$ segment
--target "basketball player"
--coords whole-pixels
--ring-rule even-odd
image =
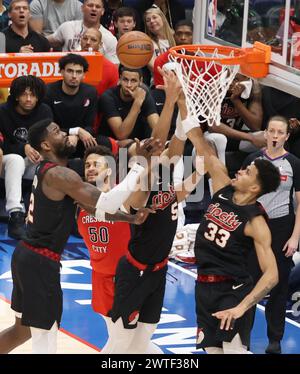
[[[160,158],[159,170],[152,171],[153,183],[150,195],[145,191],[144,200],[145,206],[154,208],[157,213],[149,215],[147,219],[143,224],[131,228],[131,237],[126,255],[120,259],[116,272],[115,281],[115,294],[113,306],[109,314],[113,322],[110,335],[107,343],[101,352],[102,354],[123,353],[141,354],[146,353],[163,353],[155,345],[149,346],[150,341],[159,321],[164,297],[168,257],[176,231],[178,214],[178,203],[185,199],[198,183],[202,175],[199,163],[195,172],[179,185],[174,186],[172,179],[172,166],[169,161],[172,155],[181,156],[186,138],[179,121],[175,134],[172,138],[169,147]],[[172,115],[164,129],[165,139],[168,133]],[[131,204],[131,211],[138,207]],[[182,94],[177,102],[179,106]],[[165,74],[174,74],[170,72]],[[167,92],[167,101],[169,97]]]
[[[66,167],[68,157],[75,149],[69,141],[67,134],[60,130],[59,126],[49,119],[45,119],[32,126],[28,135],[30,145],[42,154],[43,160],[37,169],[33,184],[33,190],[28,215],[28,227],[26,237],[23,241],[19,242],[12,256],[12,276],[13,280],[12,303],[12,308],[17,314],[18,320],[16,324],[19,330],[26,325],[30,327],[32,341],[33,353],[55,353],[57,331],[60,323],[62,311],[62,293],[60,283],[60,258],[71,230],[72,218],[74,214],[74,200],[86,206],[95,207],[95,217],[101,220],[110,218],[109,214],[114,214],[135,188],[137,181],[143,173],[144,168],[135,163],[127,176],[121,183],[109,192],[102,192],[90,184],[82,182],[78,174]],[[19,345],[26,334],[12,335],[16,331],[12,328],[1,335],[5,342],[7,351]],[[148,155],[161,149],[160,141],[149,141],[137,149],[139,154]]]
[[[126,253],[130,236],[130,228],[129,223],[136,224],[140,224],[144,222],[148,214],[147,209],[140,209],[135,215],[125,214],[121,212],[115,215],[114,220],[119,222],[107,221],[99,221],[92,215],[83,209],[80,210],[77,221],[78,225],[78,230],[82,237],[89,251],[91,260],[92,272],[92,306],[94,311],[101,314],[106,323],[109,336],[110,330],[111,320],[107,315],[113,304],[114,288],[114,278],[117,264],[120,258]],[[98,187],[102,192],[106,192],[112,189],[113,180],[111,178],[113,171],[109,166],[115,159],[112,152],[107,148],[99,145],[86,150],[84,162],[85,168],[85,179],[87,182],[95,185],[97,179],[102,175],[103,181],[102,185]]]
[[[284,332],[286,303],[288,295],[288,285],[289,277],[293,264],[292,258],[298,247],[300,234],[300,162],[298,158],[286,151],[285,144],[289,137],[290,133],[290,127],[286,119],[280,116],[273,116],[268,122],[265,132],[267,143],[266,149],[257,152],[248,156],[244,163],[245,167],[258,158],[268,160],[280,169],[281,179],[280,186],[276,191],[263,196],[258,199],[268,214],[269,219],[268,223],[272,236],[272,247],[277,263],[279,275],[279,283],[271,291],[265,307],[265,313],[267,324],[267,333],[269,340],[269,344],[266,349],[266,353],[277,354],[281,353],[280,341],[282,340]],[[253,278],[260,276],[259,267],[255,256],[251,256],[250,261],[250,271]],[[296,199],[296,209],[294,213],[294,195]]]
[[[211,176],[214,194],[210,204],[198,228],[195,244],[195,253],[198,269],[198,276],[195,289],[196,295],[196,308],[198,329],[197,336],[197,348],[204,348],[209,353],[246,353],[249,345],[251,326],[251,312],[248,310],[267,294],[278,282],[278,273],[275,259],[271,246],[271,235],[263,215],[263,210],[256,201],[259,196],[277,189],[280,182],[280,175],[278,169],[267,160],[257,160],[245,170],[240,170],[232,181],[228,176],[227,171],[218,158],[211,154],[197,120],[188,118],[186,107],[181,112],[183,128],[189,138],[193,142],[198,154],[203,155],[205,160],[205,168]],[[250,275],[246,268],[246,254],[252,248],[253,242],[263,275],[253,289]]]

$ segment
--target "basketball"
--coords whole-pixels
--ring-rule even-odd
[[[153,55],[153,44],[151,38],[143,32],[136,31],[132,31],[122,35],[118,42],[116,51],[121,64],[129,68],[137,69],[143,67],[147,65],[151,59]]]

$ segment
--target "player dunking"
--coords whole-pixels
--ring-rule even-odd
[[[211,155],[210,148],[205,141],[197,120],[188,118],[186,108],[181,113],[183,120],[183,128],[199,154],[204,155],[206,168],[212,178],[214,195],[210,204],[198,228],[195,245],[195,253],[198,269],[198,276],[195,289],[196,297],[196,307],[198,331],[197,336],[197,348],[204,348],[209,353],[248,353],[246,348],[249,344],[251,327],[251,314],[249,309],[267,294],[278,282],[278,273],[275,259],[271,247],[271,237],[269,229],[263,215],[262,209],[256,201],[260,195],[276,190],[280,183],[280,177],[278,169],[267,160],[257,160],[246,169],[238,172],[235,179],[230,179],[224,166],[215,156]],[[253,241],[263,275],[253,289],[250,276],[246,268],[246,253],[253,247]]]
[[[37,169],[33,184],[33,190],[28,217],[28,226],[26,239],[18,244],[12,256],[12,276],[13,280],[12,303],[12,309],[17,313],[16,322],[19,333],[29,325],[31,332],[33,353],[56,353],[56,336],[62,313],[62,293],[60,283],[60,258],[71,230],[71,223],[75,208],[74,200],[86,206],[95,207],[95,216],[99,219],[109,219],[106,213],[114,214],[134,189],[139,178],[145,169],[136,163],[127,176],[120,184],[110,191],[105,193],[100,191],[95,187],[82,181],[78,174],[66,167],[68,157],[74,148],[69,141],[67,134],[60,130],[59,126],[50,120],[45,119],[32,126],[29,132],[29,141],[31,146],[40,152],[44,159]],[[25,334],[15,336],[9,328],[6,334],[2,332],[1,337],[5,341],[7,352],[20,344],[20,338],[24,339]],[[153,153],[162,147],[159,141],[151,141],[140,147],[143,155],[151,155],[144,148],[151,149]]]

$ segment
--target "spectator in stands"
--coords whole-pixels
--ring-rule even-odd
[[[117,65],[108,60],[104,55],[103,57],[102,76],[101,80],[96,87],[98,95],[99,97],[108,89],[117,85],[119,80],[119,75]],[[102,44],[102,33],[97,29],[91,28],[86,30],[82,36],[81,41],[81,51],[99,51]],[[93,132],[96,136],[98,133],[98,127],[102,118],[99,112],[96,120],[95,120],[93,128]],[[103,141],[100,141],[100,144],[103,144]],[[98,137],[97,139],[98,143],[99,141]]]
[[[262,129],[263,112],[262,103],[262,93],[259,83],[241,74],[237,74],[234,79],[230,87],[222,104],[221,113],[221,124],[210,127],[208,131],[221,133],[227,136],[228,140],[227,144],[226,151],[234,151],[241,150],[249,153],[257,150],[263,147],[266,143]]]
[[[108,89],[99,99],[99,110],[103,115],[103,119],[99,131],[102,135],[111,136],[119,140],[136,138],[141,139],[148,137],[155,126],[159,117],[156,110],[154,101],[150,93],[142,83],[142,71],[139,69],[132,69],[122,66],[120,68],[120,82],[118,86]]]
[[[6,202],[6,209],[9,213],[8,232],[9,236],[18,240],[24,237],[25,208],[22,202],[22,178],[25,173],[27,179],[32,179],[34,174],[35,166],[40,160],[40,154],[27,143],[28,130],[36,122],[45,118],[52,118],[52,113],[48,105],[42,103],[45,91],[45,87],[44,83],[41,79],[34,76],[22,76],[13,80],[10,90],[10,94],[7,103],[1,105],[0,110],[0,131],[1,147],[3,151],[3,168],[1,176],[5,179]]]
[[[78,20],[65,22],[56,30],[54,34],[48,36],[48,39],[52,47],[58,48],[61,47],[63,51],[76,51],[80,50],[80,40],[83,33],[87,28],[97,28],[102,33],[103,45],[103,54],[114,63],[118,64],[119,62],[116,53],[117,40],[109,31],[100,24],[101,18],[104,13],[104,0],[84,0],[82,7],[83,19],[82,21]]]
[[[102,95],[107,89],[113,87],[117,85],[119,80],[119,75],[117,66],[114,64],[104,56],[103,57],[102,78],[96,88],[97,90],[98,96]],[[85,31],[82,36],[81,41],[81,51],[98,51],[101,49],[102,41],[102,35],[100,31],[94,28],[90,28]]]
[[[76,147],[77,151],[73,157],[83,157],[84,149],[97,144],[95,139],[92,134],[92,129],[96,114],[97,102],[97,93],[95,88],[87,84],[83,83],[84,75],[88,68],[88,64],[85,58],[80,55],[73,54],[69,54],[62,57],[59,61],[59,66],[62,79],[47,85],[45,101],[52,109],[54,122],[56,123],[70,135],[72,135],[70,139]]]
[[[50,45],[48,41],[45,37],[34,31],[30,29],[29,24],[30,12],[29,8],[29,4],[27,0],[12,0],[9,6],[8,12],[12,23],[4,32],[6,40],[6,52],[8,53],[19,52],[23,53],[42,52],[48,52],[50,49]]]
[[[118,39],[124,34],[131,31],[135,30],[136,26],[136,13],[134,9],[132,8],[126,7],[122,7],[118,9],[114,12],[114,14],[113,19],[116,32],[115,35]]]
[[[68,21],[77,20],[82,20],[82,14],[81,9],[82,3],[78,0],[32,0],[30,4],[31,17],[30,21],[30,25],[33,30],[37,32],[42,33],[46,36],[51,34],[55,32],[61,24]]]
[[[115,13],[119,8],[123,6],[123,0],[105,0],[104,4],[105,10],[103,16],[102,18],[101,16],[101,24],[107,29],[115,36],[116,36],[116,31],[113,18]]]
[[[4,0],[0,0],[0,31],[2,31],[6,28],[8,27],[9,21],[9,17],[8,12],[9,2]]]
[[[189,45],[193,43],[193,25],[191,21],[185,20],[181,20],[176,24],[175,29],[174,37],[176,45]],[[164,65],[171,61],[169,51],[167,51],[155,58],[153,75],[155,87],[164,84],[162,76],[159,72],[158,67],[163,68]],[[154,88],[151,93],[155,100],[157,112],[160,114],[162,110],[165,99],[165,91],[160,89]],[[176,120],[178,111],[177,108],[174,111],[169,134],[168,138],[170,139],[174,132],[176,127]]]
[[[185,9],[183,5],[177,0],[142,0],[138,6],[139,11],[140,11],[142,15],[146,10],[152,6],[155,6],[160,8],[165,16],[171,28],[174,28],[178,21],[185,19]]]
[[[171,47],[176,45],[173,35],[174,33],[170,27],[166,18],[164,14],[160,9],[156,7],[157,8],[149,8],[144,14],[145,27],[145,31],[150,37],[153,41],[154,51],[153,56],[147,66],[152,73],[153,70],[154,62],[156,57],[165,52]]]

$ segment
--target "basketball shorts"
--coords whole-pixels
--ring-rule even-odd
[[[114,284],[114,276],[100,273],[92,271],[92,306],[94,311],[103,315],[107,316],[109,311],[111,310],[113,304],[114,292],[115,285]]]
[[[238,281],[232,280],[227,280],[222,282],[210,283],[200,282],[196,281],[195,295],[196,301],[197,327],[198,325],[197,340],[196,345],[197,349],[208,347],[222,347],[222,341],[230,342],[237,333],[239,334],[243,345],[248,346],[250,345],[250,336],[252,325],[251,309],[246,312],[242,317],[236,320],[233,329],[228,331],[220,329],[220,320],[213,316],[212,313],[237,306],[240,302],[253,288],[251,280]]]
[[[138,321],[145,323],[154,324],[159,322],[165,290],[167,266],[157,271],[153,271],[149,270],[141,271],[129,262],[125,256],[121,258],[117,267],[115,279],[115,295],[113,305],[109,315],[114,323],[121,317],[123,321],[124,328],[129,329],[136,328]]]
[[[19,242],[13,254],[11,266],[13,282],[12,299],[11,307],[15,312],[22,313],[22,317],[21,321],[22,325],[34,327],[43,329],[50,330],[55,321],[60,324],[62,313],[62,292],[60,282],[60,263],[36,253],[26,248]]]

